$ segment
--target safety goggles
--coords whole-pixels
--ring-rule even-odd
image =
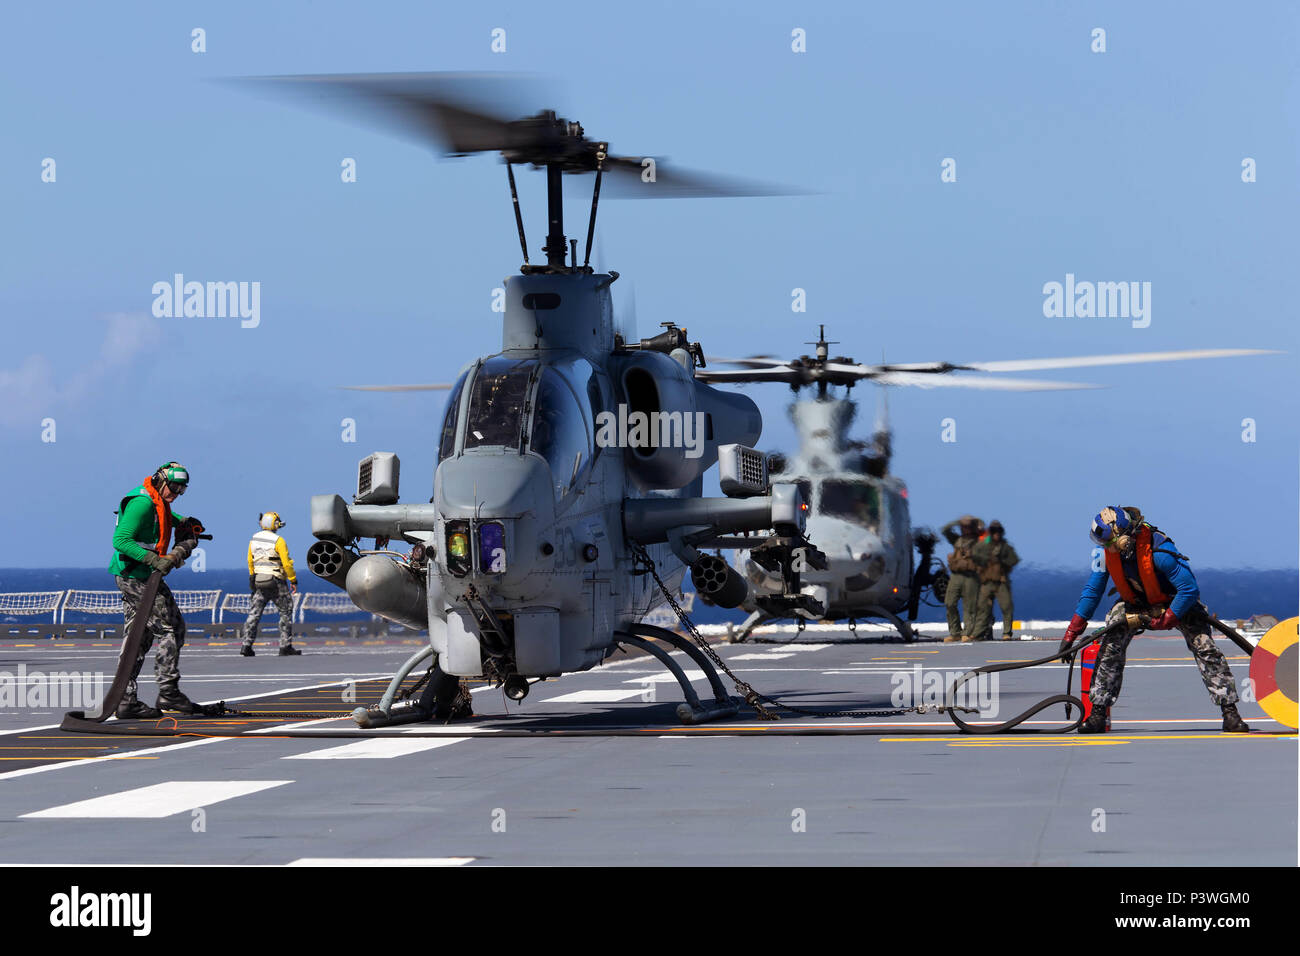
[[[174,495],[179,496],[185,493],[187,486],[181,483],[172,481],[166,481],[166,486]]]

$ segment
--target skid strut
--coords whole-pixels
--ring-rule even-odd
[[[678,682],[686,699],[677,709],[677,715],[683,724],[698,724],[721,718],[732,717],[738,713],[739,703],[726,693],[714,668],[697,650],[684,646],[685,642],[676,635],[648,625],[634,625],[636,630],[658,632],[643,636],[622,631],[615,632],[615,642],[641,648],[664,664]],[[686,652],[701,668],[707,676],[716,696],[713,706],[706,706],[701,702],[690,681],[672,656],[660,646],[651,642],[648,637],[658,638]]]

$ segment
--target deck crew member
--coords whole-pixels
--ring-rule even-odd
[[[1009,573],[1019,561],[1016,551],[1005,539],[1004,527],[995,519],[988,526],[988,533],[972,548],[972,555],[979,568],[980,589],[977,601],[977,610],[974,631],[979,639],[991,639],[993,616],[993,603],[996,599],[1003,616],[1002,640],[1012,640],[1014,610]]]
[[[192,714],[202,710],[179,690],[179,653],[184,644],[186,625],[167,583],[161,581],[151,607],[139,607],[148,578],[155,569],[165,575],[185,562],[192,547],[193,527],[202,525],[195,519],[187,519],[171,510],[171,505],[188,487],[189,471],[173,460],[161,466],[120,501],[113,539],[114,554],[108,570],[113,574],[122,597],[125,634],[129,632],[137,614],[147,614],[147,623],[124,695],[115,712],[119,718],[154,719],[162,716],[162,709]],[[146,655],[155,644],[155,675],[159,693],[156,708],[137,699],[137,679]],[[169,551],[174,529],[178,547]]]
[[[1107,617],[1108,624],[1130,613],[1150,616],[1150,631],[1179,630],[1193,655],[1211,699],[1222,709],[1224,732],[1248,732],[1237,710],[1238,693],[1228,664],[1211,637],[1207,609],[1200,603],[1197,583],[1187,561],[1167,535],[1145,521],[1138,508],[1105,507],[1093,519],[1091,533],[1093,540],[1105,549],[1105,568],[1092,573],[1086,585],[1062,643],[1070,642],[1083,632],[1109,584],[1113,584],[1120,596]],[[1105,732],[1107,710],[1119,696],[1127,647],[1133,636],[1144,628],[1122,630],[1104,639],[1097,657],[1090,693],[1092,712],[1080,728],[1081,733]]]
[[[251,601],[240,652],[241,656],[254,656],[253,644],[262,615],[267,603],[273,600],[279,611],[279,656],[289,656],[302,654],[292,644],[293,595],[297,593],[295,570],[284,539],[276,532],[286,524],[275,511],[259,514],[260,529],[250,540],[247,555]]]
[[[961,518],[950,522],[941,529],[942,534],[955,549],[947,561],[950,574],[945,598],[949,635],[944,642],[962,641],[967,642],[975,639],[974,622],[979,590],[978,569],[972,551],[983,528],[982,520],[966,514]],[[963,614],[958,612],[957,605],[960,600]],[[963,615],[965,628],[963,633]]]

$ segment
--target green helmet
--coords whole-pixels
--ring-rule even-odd
[[[179,485],[183,487],[187,486],[189,481],[189,471],[178,462],[170,461],[160,466],[154,475],[159,481]]]

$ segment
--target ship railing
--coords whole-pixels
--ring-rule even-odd
[[[58,623],[60,608],[68,591],[63,590],[51,591],[19,592],[0,593],[0,615],[12,615],[33,616],[46,613],[52,613],[51,623]]]

